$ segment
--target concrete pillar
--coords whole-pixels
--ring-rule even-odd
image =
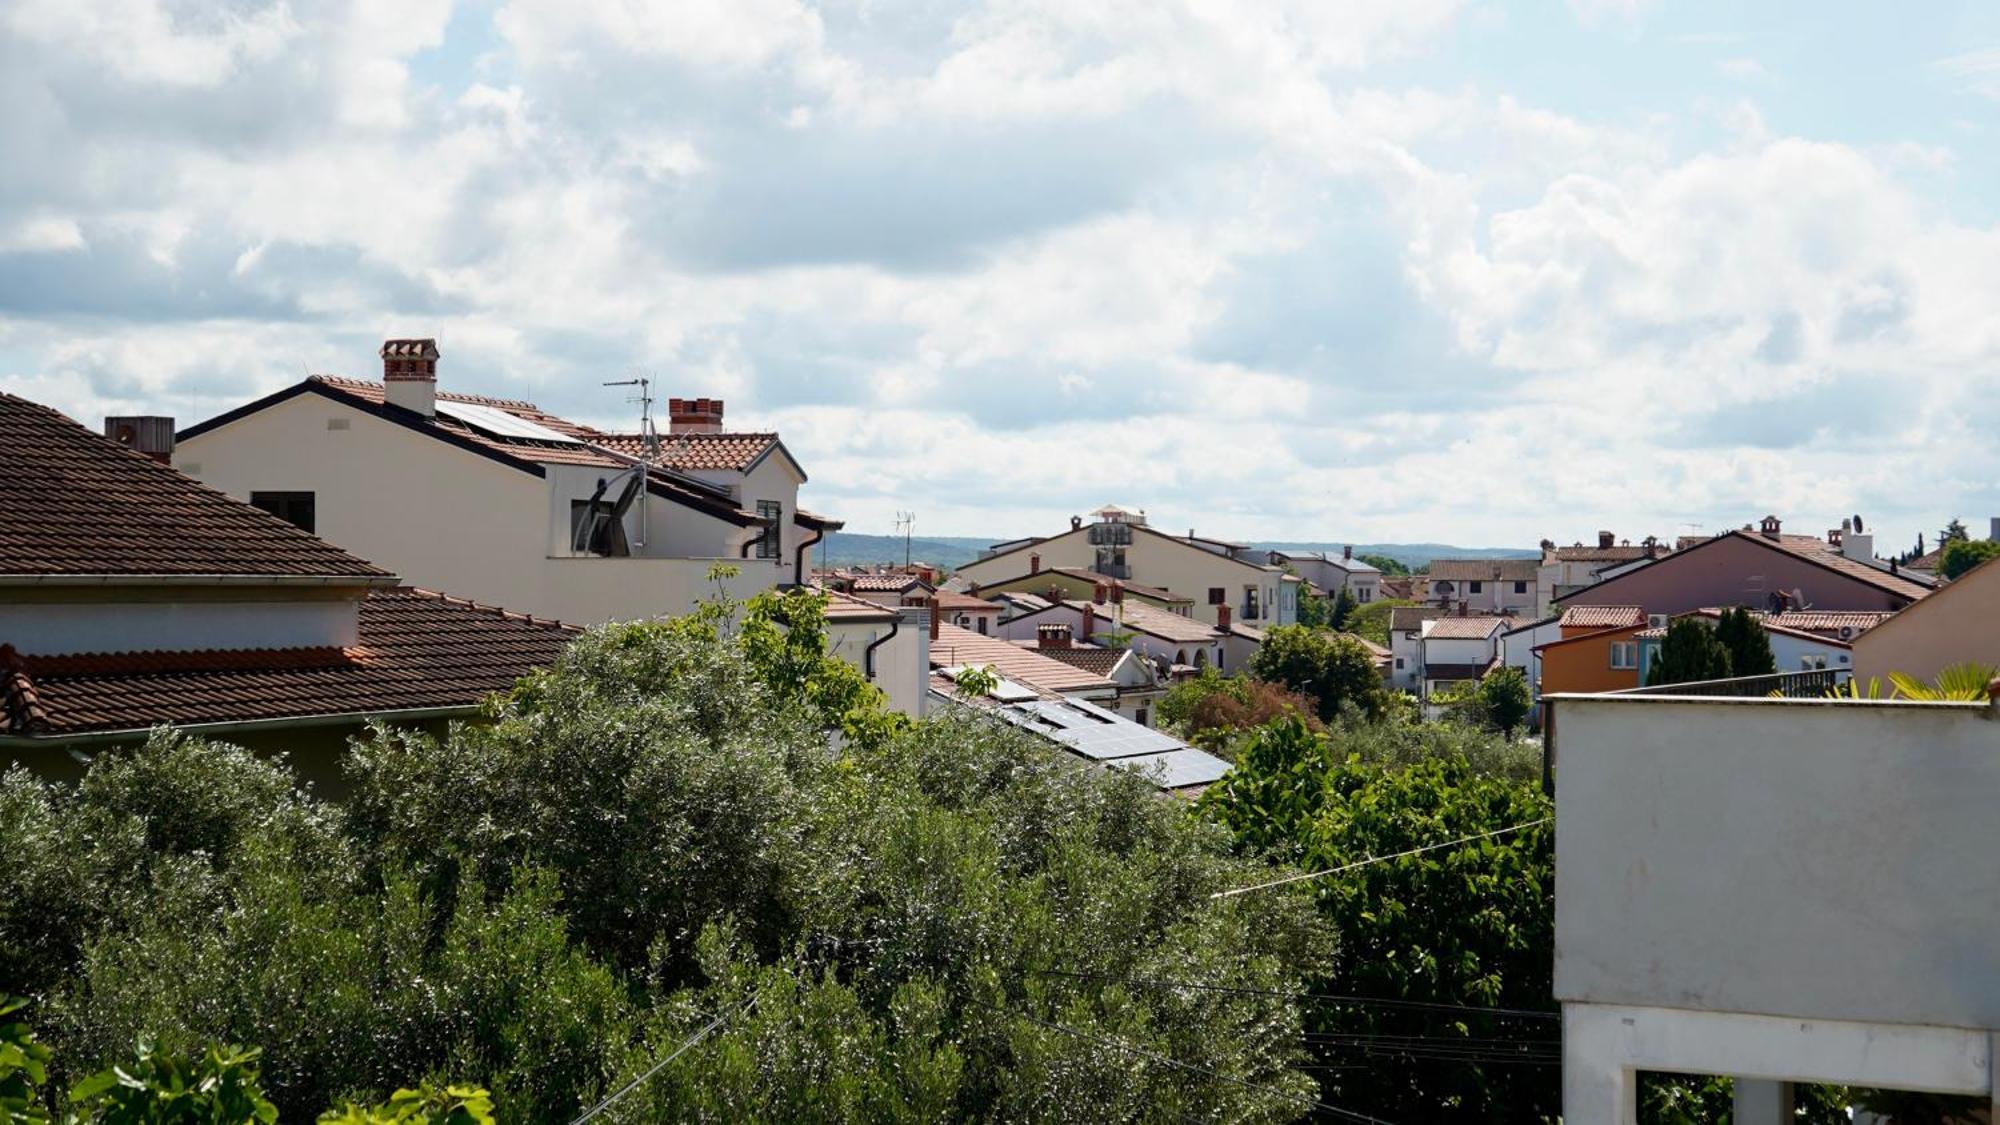
[[[1582,1033],[1566,1012],[1562,1070],[1563,1116],[1566,1125],[1637,1125],[1637,1075],[1624,1058],[1623,1045],[1611,1036]]]
[[[1734,1079],[1734,1107],[1733,1120],[1736,1125],[1787,1125],[1792,1120],[1795,1103],[1792,1083],[1763,1079],[1738,1078]]]

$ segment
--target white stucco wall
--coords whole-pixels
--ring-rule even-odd
[[[876,649],[873,681],[888,695],[891,708],[913,717],[922,717],[928,706],[929,647],[928,610],[920,606],[903,609],[893,637]],[[828,653],[866,672],[865,654],[868,646],[892,630],[889,622],[852,622],[828,621]]]
[[[2000,850],[1995,847],[1994,810],[2000,806],[2000,725],[1986,705],[1557,696],[1555,705],[1557,818],[1557,998],[1574,1002],[1962,1028],[2000,1029]]]
[[[1283,573],[1232,560],[1187,541],[1135,528],[1125,554],[1129,580],[1166,589],[1193,599],[1192,617],[1212,625],[1217,622],[1217,607],[1208,603],[1208,589],[1220,586],[1237,620],[1260,628],[1296,622],[1296,583],[1289,584],[1293,594],[1281,594]],[[1031,555],[1039,555],[1044,569],[1063,565],[1096,569],[1098,550],[1088,542],[1090,524],[1009,554],[979,560],[960,566],[958,573],[969,580],[982,583],[1008,580],[1029,572]],[[1246,585],[1258,587],[1260,617],[1246,620],[1240,612]]]

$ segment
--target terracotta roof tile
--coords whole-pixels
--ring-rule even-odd
[[[1103,676],[1051,659],[1002,639],[986,636],[958,626],[941,623],[938,637],[930,646],[930,662],[933,667],[942,668],[969,665],[978,667],[993,666],[1006,678],[1040,690],[1057,693],[1115,688],[1115,684]]]
[[[1576,606],[1566,609],[1559,621],[1560,628],[1577,628],[1600,629],[1625,628],[1645,624],[1647,617],[1644,608],[1637,606]]]
[[[1773,538],[1757,532],[1736,531],[1731,534],[1783,550],[1894,594],[1913,599],[1921,598],[1931,592],[1932,586],[1901,574],[1894,574],[1863,561],[1848,558],[1818,536],[1781,534]]]
[[[204,486],[178,472],[88,430],[50,408],[0,392],[0,568],[0,575],[100,574],[143,576],[226,574],[270,576],[355,577],[360,580],[387,580],[388,573],[308,534],[285,521]]]
[[[1445,610],[1436,607],[1416,606],[1399,606],[1391,609],[1390,618],[1390,631],[1417,631],[1423,622],[1433,620],[1445,616]]]
[[[1222,635],[1216,628],[1200,621],[1138,602],[1128,601],[1123,604],[1123,624],[1125,629],[1144,633],[1175,643],[1211,643],[1220,639]],[[1063,603],[1074,609],[1092,612],[1099,623],[1093,627],[1097,630],[1116,629],[1117,607],[1078,600],[1070,600]]]
[[[1513,625],[1513,619],[1504,617],[1452,616],[1438,618],[1433,621],[1424,636],[1428,639],[1485,639],[1500,631]]]
[[[1047,648],[1035,647],[1034,642],[1022,642],[1023,646],[1041,657],[1059,662],[1101,677],[1108,678],[1122,660],[1128,655],[1127,651],[1075,645],[1064,648]]]
[[[934,595],[940,609],[946,611],[977,612],[999,612],[1001,608],[997,603],[984,599],[950,591],[941,591]]]
[[[761,459],[780,439],[776,433],[750,432],[716,432],[667,435],[660,437],[661,452],[655,462],[682,471],[745,471]],[[642,456],[645,445],[643,436],[631,434],[601,434],[595,439],[596,443],[636,457]]]
[[[580,630],[554,622],[507,612],[415,588],[375,590],[359,603],[357,645],[345,650],[327,648],[22,657],[7,649],[0,656],[0,679],[8,734],[62,735],[143,729],[158,724],[191,725],[473,707],[491,693],[508,690],[523,674],[552,663]]]
[[[828,620],[893,620],[899,617],[898,610],[833,590],[822,590],[828,600],[825,613]]]
[[[1427,575],[1431,580],[1482,581],[1533,581],[1537,579],[1540,563],[1539,559],[1502,559],[1435,559],[1429,565]]]
[[[1858,634],[1877,625],[1895,615],[1887,612],[1843,611],[1790,611],[1764,617],[1765,623],[1805,632],[1830,632],[1838,634],[1844,628]]]

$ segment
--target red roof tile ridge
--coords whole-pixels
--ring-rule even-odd
[[[357,659],[349,650],[336,646],[295,646],[279,648],[168,650],[155,649],[125,652],[93,652],[26,656],[16,655],[15,662],[27,674],[46,678],[66,678],[137,675],[195,671],[252,671],[339,667],[351,664]]]
[[[530,401],[442,390],[436,393],[437,399],[514,410],[524,410],[539,414],[546,413]],[[376,380],[369,380],[331,374],[314,374],[309,376],[309,380],[326,385],[376,393],[385,393],[384,383]]]
[[[0,718],[6,718],[5,729],[20,732],[32,732],[45,729],[50,725],[51,719],[19,654],[11,644],[0,644]]]
[[[472,599],[455,597],[446,593],[412,585],[406,585],[380,592],[379,596],[394,594],[406,594],[436,599],[449,604],[461,605],[467,608],[492,612],[504,619],[517,621],[532,625],[582,633],[585,628],[554,618],[546,618],[476,601]]]

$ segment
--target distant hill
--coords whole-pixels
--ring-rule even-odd
[[[1437,558],[1539,558],[1539,550],[1507,548],[1467,548],[1437,543],[1353,543],[1354,554],[1381,554],[1415,568]],[[893,535],[875,535],[842,531],[830,534],[823,547],[827,565],[851,565],[871,563],[901,563],[905,556],[903,538]],[[913,538],[909,546],[909,558],[947,568],[955,568],[975,560],[990,543],[1005,541],[1005,537],[964,537],[932,536]],[[1347,543],[1269,542],[1254,543],[1258,548],[1300,552],[1320,551],[1337,556]],[[822,547],[813,548],[812,565],[821,565]]]

